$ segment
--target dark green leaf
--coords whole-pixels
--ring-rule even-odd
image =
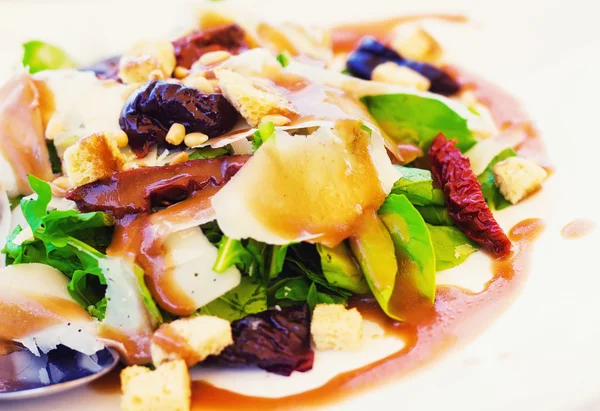
[[[408,94],[385,94],[387,95],[366,96],[361,99],[383,130],[396,140],[416,144],[424,150],[428,149],[432,141],[439,133],[443,133],[448,138],[457,138],[457,148],[464,152],[476,143],[474,136],[467,126],[467,121],[439,100]]]
[[[248,315],[261,312],[267,310],[267,301],[266,288],[260,281],[255,281],[249,277],[242,277],[240,284],[235,288],[200,309],[198,313],[202,315],[213,315],[230,321],[234,321],[242,318]]]
[[[223,235],[218,247],[218,255],[213,267],[213,270],[218,273],[222,273],[235,264],[241,272],[248,272],[254,261],[254,257],[244,246],[240,240],[232,239],[224,235]]]
[[[506,200],[495,183],[495,176],[492,168],[498,163],[508,158],[517,156],[516,152],[511,148],[507,148],[495,156],[481,175],[479,175],[478,179],[481,184],[482,193],[489,207],[493,209],[500,210],[512,205],[508,200]]]
[[[33,74],[40,71],[49,69],[52,70],[57,69],[72,68],[77,67],[75,63],[63,50],[56,46],[37,40],[33,40],[23,44],[23,50],[24,50],[22,62],[24,67],[29,67],[29,72]]]
[[[400,166],[396,166],[403,176],[395,182],[392,192],[395,194],[404,194],[412,204],[420,206],[437,205],[445,205],[444,194],[442,190],[433,187],[433,181],[431,173],[429,170]]]
[[[48,150],[50,160],[53,174],[54,173],[61,173],[62,171],[62,166],[61,161],[57,153],[57,151],[53,140],[47,140],[46,142]]]
[[[423,218],[426,223],[438,226],[453,226],[454,224],[453,220],[449,216],[447,208],[444,206],[435,206],[432,205],[428,206],[415,206]]]

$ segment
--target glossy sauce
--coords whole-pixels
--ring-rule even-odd
[[[111,326],[101,325],[99,328],[98,337],[103,340],[106,345],[116,349],[125,363],[132,364],[148,364],[152,362],[150,347],[150,343],[151,335],[143,332],[127,334]]]
[[[351,302],[368,319],[381,325],[387,332],[403,339],[406,344],[402,350],[386,358],[359,369],[338,375],[321,387],[304,393],[277,399],[250,397],[217,388],[201,381],[193,381],[192,409],[200,410],[285,410],[298,408],[323,406],[391,380],[400,378],[428,363],[434,358],[460,343],[465,343],[476,335],[508,306],[525,279],[534,240],[543,232],[544,224],[538,219],[529,219],[518,224],[510,231],[509,237],[513,242],[513,251],[505,260],[493,261],[492,266],[494,276],[481,293],[473,293],[455,286],[439,286],[434,309],[424,314],[415,322],[398,323],[385,316],[373,299],[357,299]]]
[[[567,224],[561,231],[561,235],[566,239],[576,239],[584,237],[588,235],[595,230],[596,226],[595,222],[585,219],[577,219]]]
[[[16,294],[14,295],[2,295],[0,299],[0,340],[13,340],[22,338],[30,335],[52,326],[72,321],[89,321],[89,314],[74,301],[46,295],[30,295]]]

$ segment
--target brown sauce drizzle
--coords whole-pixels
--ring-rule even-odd
[[[434,19],[457,23],[464,23],[468,21],[468,18],[462,15],[438,14],[419,14],[385,19],[367,22],[352,23],[339,25],[332,28],[333,49],[335,53],[353,51],[364,36],[372,36],[383,42],[388,42],[395,26],[400,24],[429,19]]]
[[[561,230],[561,234],[564,239],[576,239],[584,237],[588,235],[595,230],[596,226],[596,222],[586,219],[578,219],[569,223]]]
[[[52,296],[42,295],[24,295],[2,295],[0,302],[0,340],[12,340],[19,339],[40,331],[48,327],[71,321],[85,321],[89,319],[87,312],[76,303],[74,301]]]
[[[192,386],[192,409],[215,410],[260,409],[264,411],[322,406],[337,401],[388,381],[399,378],[428,363],[435,357],[472,338],[481,331],[485,324],[498,317],[513,299],[525,279],[534,240],[544,231],[544,223],[538,219],[527,219],[516,225],[508,234],[513,243],[513,251],[506,259],[492,262],[494,277],[488,282],[484,291],[476,293],[454,286],[438,286],[435,308],[415,322],[401,323],[389,319],[372,299],[355,300],[351,303],[368,319],[377,322],[389,333],[404,339],[405,347],[393,355],[359,369],[338,375],[324,385],[310,391],[278,399],[252,397],[239,394],[215,387],[203,381],[193,381]]]
[[[150,343],[151,336],[146,330],[135,334],[127,334],[111,326],[101,325],[98,334],[99,338],[104,339],[105,344],[114,348],[118,351],[123,361],[129,364],[147,364],[151,362]]]
[[[197,364],[202,358],[189,344],[185,338],[172,326],[169,324],[162,324],[157,331],[153,334],[152,342],[161,348],[162,350],[171,355],[182,359],[190,366]]]

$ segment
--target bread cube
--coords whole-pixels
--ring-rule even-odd
[[[353,351],[360,348],[362,336],[363,318],[356,308],[346,309],[342,304],[319,304],[314,308],[311,324],[311,333],[316,349],[321,350],[340,350]]]
[[[513,204],[518,203],[538,188],[546,178],[547,174],[546,170],[534,162],[529,160],[518,157],[510,157],[503,161],[496,164],[493,169],[496,183],[504,197]]]

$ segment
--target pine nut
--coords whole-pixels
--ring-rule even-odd
[[[189,160],[189,156],[187,152],[181,152],[174,156],[170,162],[170,165],[173,165],[183,163]]]
[[[185,145],[189,147],[196,147],[207,142],[209,138],[206,134],[198,132],[194,132],[186,135],[184,141],[185,141]]]
[[[208,66],[220,63],[221,62],[230,58],[232,54],[227,51],[221,50],[207,53],[200,57],[198,61],[205,66]]]
[[[149,74],[148,81],[155,81],[164,80],[165,78],[164,73],[160,70],[154,70]]]
[[[108,133],[108,137],[115,141],[117,147],[122,148],[126,147],[129,143],[127,134],[122,130],[117,131]]]
[[[202,92],[206,94],[214,94],[214,88],[210,81],[204,77],[200,75],[195,75],[186,78],[183,82],[186,86],[195,88]]]
[[[166,136],[165,140],[170,144],[177,146],[183,142],[186,135],[186,131],[183,125],[179,123],[174,123],[170,128]]]
[[[173,74],[175,78],[180,79],[182,79],[188,76],[190,72],[189,69],[186,68],[181,66],[177,66],[175,69]]]
[[[265,115],[261,120],[261,122],[272,122],[274,126],[283,126],[287,125],[291,123],[291,121],[289,118],[282,115]]]
[[[70,184],[69,179],[65,176],[61,176],[52,181],[52,185],[53,184],[58,187],[65,190],[69,189],[71,185]]]

